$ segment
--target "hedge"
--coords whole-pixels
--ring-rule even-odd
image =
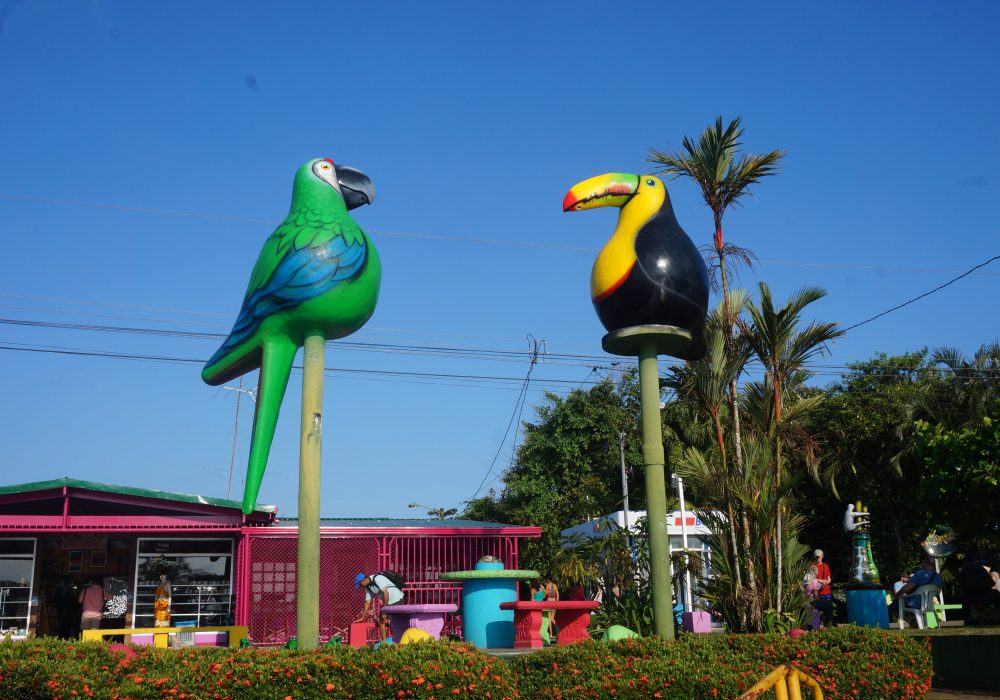
[[[735,698],[776,667],[789,662],[818,681],[826,699],[851,698],[897,700],[925,697],[930,690],[933,673],[929,645],[904,635],[844,625],[835,629],[811,633],[796,639],[780,635],[684,635],[676,642],[665,642],[656,638],[627,639],[611,643],[590,642],[518,658],[510,665],[517,675],[517,686],[523,697],[564,699],[613,697],[625,699],[670,698]]]
[[[465,644],[440,642],[357,650],[346,647],[314,652],[276,650],[213,648],[158,649],[150,647],[130,647],[135,655],[131,658],[100,642],[83,643],[46,639],[0,643],[0,697],[27,700],[47,698],[97,698],[103,700],[124,700],[128,698],[222,698],[271,700],[285,698],[402,698],[407,697],[512,700],[517,696],[513,673],[504,662]]]
[[[648,638],[553,647],[504,662],[463,643],[439,642],[356,650],[347,647],[313,652],[276,650],[212,648],[159,649],[131,646],[132,658],[108,645],[47,639],[0,643],[0,697],[25,699],[86,697],[114,700],[149,698],[355,698],[359,699],[400,698],[486,698],[496,700],[523,698],[730,698],[738,696],[776,666],[790,662],[818,680],[826,698],[900,699],[924,697],[931,687],[931,658],[926,642],[902,635],[850,627],[842,627],[793,639],[776,635],[686,635],[675,643]]]

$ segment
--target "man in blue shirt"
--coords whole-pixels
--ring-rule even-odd
[[[914,592],[918,587],[925,585],[930,584],[942,587],[942,580],[940,574],[936,571],[935,558],[928,556],[922,560],[919,568],[910,576],[906,584],[895,593],[895,597],[904,596]],[[919,608],[921,602],[919,597],[905,599],[904,603],[907,608]]]

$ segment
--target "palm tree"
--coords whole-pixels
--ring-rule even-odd
[[[761,632],[765,624],[764,610],[777,609],[775,602],[778,597],[775,577],[767,574],[773,568],[769,551],[774,534],[773,525],[780,500],[795,484],[799,477],[795,474],[778,487],[772,467],[773,458],[771,446],[751,435],[744,442],[744,474],[741,478],[733,472],[721,476],[710,455],[692,446],[686,449],[676,465],[677,470],[702,497],[703,510],[698,512],[713,533],[705,539],[712,553],[711,563],[713,574],[702,593],[730,624],[733,631]],[[793,514],[785,529],[786,546],[782,550],[782,561],[777,567],[787,576],[801,575],[805,565],[805,547],[795,542],[802,520]],[[743,524],[749,531],[749,543],[739,547],[723,533],[729,528],[728,515],[722,515],[717,509],[723,495],[735,498],[743,515]],[[758,583],[752,587],[740,585],[735,576],[735,564],[741,560]],[[783,596],[793,605],[802,592],[793,589]]]
[[[939,368],[944,382],[944,390],[926,399],[921,407],[927,415],[938,422],[953,428],[960,428],[975,424],[988,414],[1000,394],[1000,344],[995,342],[980,347],[971,359],[956,347],[942,347],[933,351],[929,359],[931,364]]]
[[[749,187],[767,176],[779,173],[778,165],[784,156],[784,151],[774,150],[762,155],[746,154],[736,157],[744,131],[740,117],[734,118],[724,130],[720,115],[713,126],[705,129],[695,144],[687,135],[682,140],[682,150],[676,153],[667,153],[651,148],[647,161],[663,166],[657,172],[672,178],[684,176],[692,179],[701,189],[705,201],[713,213],[715,231],[713,241],[723,290],[723,324],[727,354],[732,354],[732,335],[734,315],[729,304],[729,286],[726,258],[733,255],[749,264],[750,258],[748,252],[724,241],[722,223],[725,212],[750,192]],[[733,419],[735,461],[738,469],[742,470],[741,430],[737,397],[736,376],[730,379],[728,403]]]
[[[663,386],[675,391],[679,399],[695,412],[710,419],[718,452],[721,471],[713,482],[722,489],[717,500],[728,517],[724,525],[730,536],[732,551],[736,557],[732,568],[737,590],[743,590],[744,554],[750,550],[749,527],[745,514],[741,509],[737,520],[737,505],[728,488],[727,448],[723,426],[724,409],[727,404],[727,392],[730,380],[742,372],[750,354],[749,347],[742,343],[737,356],[726,354],[721,310],[715,310],[709,317],[706,327],[707,352],[702,358],[672,368]],[[754,611],[746,609],[742,598],[735,602],[743,628],[747,626],[747,617],[755,617]],[[743,290],[733,292],[729,307],[741,310],[748,300]],[[752,568],[747,568],[747,586],[752,590],[756,588],[755,573]],[[745,542],[742,550],[737,545],[737,531],[742,527]]]
[[[807,287],[793,294],[783,307],[776,309],[768,285],[762,281],[759,285],[760,304],[748,303],[746,311],[753,325],[739,321],[741,331],[756,356],[764,366],[765,384],[770,391],[773,414],[770,428],[773,435],[775,483],[780,490],[783,472],[781,458],[782,430],[782,410],[786,388],[791,380],[801,383],[809,374],[803,374],[805,363],[816,355],[825,352],[826,343],[844,334],[835,323],[814,322],[800,330],[802,312],[805,307],[825,296],[827,292],[817,287]],[[782,509],[780,499],[776,511],[775,559],[780,565],[776,567],[777,585],[776,610],[780,617],[783,594],[783,555]]]

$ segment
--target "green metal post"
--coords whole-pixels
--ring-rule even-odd
[[[297,647],[303,651],[317,648],[319,633],[319,569],[320,547],[320,483],[323,379],[325,338],[322,332],[314,331],[307,334],[304,343],[304,361],[300,447],[298,517],[297,620]]]
[[[650,554],[650,579],[652,587],[654,612],[654,623],[656,634],[665,639],[674,639],[673,607],[669,563],[669,549],[666,518],[666,500],[659,386],[657,350],[654,342],[643,342],[639,349],[640,394],[646,493],[647,501],[647,520]]]

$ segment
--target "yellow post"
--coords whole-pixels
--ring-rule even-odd
[[[800,683],[799,678],[799,672],[793,668],[787,676],[787,681],[789,688],[789,696],[791,700],[802,700]]]
[[[813,700],[823,700],[823,694],[817,681],[794,667],[788,664],[777,667],[744,693],[736,700],[756,700],[764,695],[768,690],[773,688],[776,700],[802,700],[801,691],[801,683],[805,683],[813,689]]]
[[[777,681],[773,687],[775,694],[775,700],[789,700],[789,695],[785,677],[783,674]]]

